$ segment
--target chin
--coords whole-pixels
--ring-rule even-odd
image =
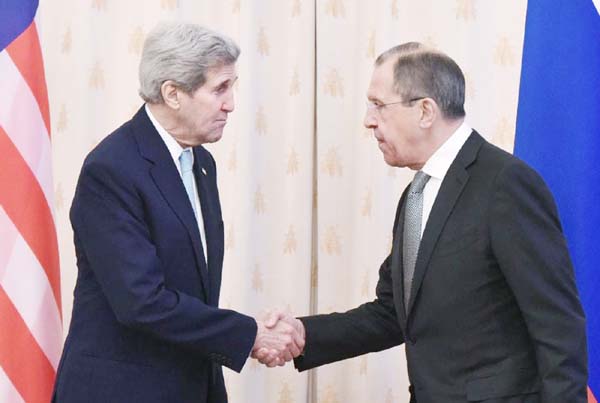
[[[393,157],[386,157],[385,153],[384,155],[384,160],[387,165],[398,168],[404,167],[407,166],[401,163],[403,162],[394,159]]]
[[[213,133],[209,135],[204,139],[203,143],[213,143],[217,142],[221,139],[223,134],[222,131],[221,132],[215,133]]]
[[[210,140],[210,143],[214,143],[218,141],[222,138],[222,133],[221,133],[217,135],[212,137]]]
[[[383,158],[386,164],[392,166],[396,166],[392,158],[385,153],[383,153]]]
[[[397,163],[393,161],[390,161],[386,159],[385,161],[388,166],[393,167],[400,167],[402,166]]]

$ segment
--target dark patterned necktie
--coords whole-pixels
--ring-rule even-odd
[[[407,313],[415,267],[421,236],[422,217],[423,207],[423,190],[430,176],[419,170],[415,176],[410,186],[406,201],[403,240],[403,275],[404,297],[405,309]]]

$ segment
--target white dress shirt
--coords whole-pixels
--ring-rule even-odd
[[[430,178],[423,191],[423,207],[421,231],[421,238],[429,216],[438,193],[443,180],[450,166],[455,159],[460,150],[468,138],[472,131],[471,127],[464,121],[461,125],[434,153],[425,164],[421,170],[430,176]]]
[[[160,124],[155,118],[148,107],[148,105],[145,105],[146,112],[150,120],[156,129],[166,146],[178,171],[181,179],[182,175],[179,161],[179,157],[184,150],[177,142]],[[208,255],[204,223],[199,195],[195,179],[193,182],[193,190],[195,206],[195,211],[200,213],[196,218],[201,237],[201,240],[204,251],[204,257],[207,261]],[[192,151],[192,165],[194,161],[194,154]]]

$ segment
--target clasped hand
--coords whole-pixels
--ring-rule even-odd
[[[299,356],[303,351],[305,343],[305,330],[302,322],[294,317],[289,313],[279,310],[268,313],[262,320],[257,320],[258,329],[256,339],[252,350],[251,357],[256,359],[267,367],[282,366],[287,362]]]

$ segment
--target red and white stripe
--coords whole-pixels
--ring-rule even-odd
[[[2,91],[0,102],[0,328],[0,402],[49,402],[51,395],[56,371],[62,347],[62,321],[58,251],[53,209],[53,194],[49,110],[39,39],[34,21],[15,41],[0,53],[0,87]]]

